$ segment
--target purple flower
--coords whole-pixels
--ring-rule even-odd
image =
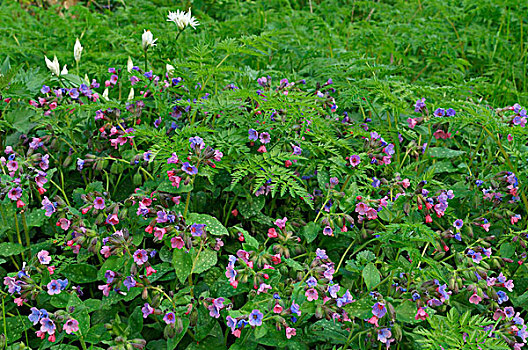
[[[313,287],[317,285],[317,278],[316,280],[313,276],[311,277],[306,280],[306,284],[310,287]]]
[[[257,79],[257,82],[260,86],[265,87],[267,86],[268,80],[266,77],[262,77]]]
[[[301,315],[300,306],[293,301],[292,302],[292,306],[291,304],[290,310],[292,314],[297,314],[295,315],[299,316]]]
[[[72,88],[74,89],[69,90],[69,94],[71,98],[76,99],[79,97],[79,92],[76,88]]]
[[[261,133],[259,139],[261,143],[266,144],[270,142],[270,134],[266,132],[262,132],[264,133]]]
[[[111,270],[107,270],[104,275],[107,281],[107,284],[109,284],[113,282],[116,275],[116,273],[115,272]]]
[[[67,279],[66,278],[64,279],[58,279],[57,282],[59,283],[60,289],[61,291],[67,288],[68,284],[69,283]]]
[[[41,93],[45,94],[50,92],[50,87],[45,85],[43,85],[43,86],[40,91],[41,91]]]
[[[456,111],[454,109],[450,108],[446,111],[446,115],[450,117],[454,116],[456,115]]]
[[[498,301],[497,299],[498,304],[502,304],[502,303],[507,301],[510,299],[504,291],[497,291]]]
[[[258,326],[262,325],[263,315],[258,309],[254,309],[250,314],[249,316],[249,320],[248,321],[251,326]]]
[[[455,221],[453,225],[457,230],[460,230],[462,228],[463,224],[463,220],[459,219],[455,220]]]
[[[42,201],[42,209],[45,209],[45,215],[49,217],[56,211],[56,208],[54,204],[49,200],[47,196],[44,196],[44,198]]]
[[[328,288],[328,292],[333,299],[337,298],[337,293],[339,292],[340,288],[341,287],[337,284],[333,284]]]
[[[133,255],[133,258],[137,265],[142,265],[147,262],[148,258],[148,254],[146,250],[142,249],[137,249]]]
[[[195,149],[197,145],[200,148],[198,149],[203,149],[205,146],[203,139],[200,137],[197,136],[189,138],[189,141],[192,149]]]
[[[232,316],[227,316],[226,319],[226,324],[231,330],[233,332],[235,331],[237,323],[237,320],[231,317]]]
[[[316,258],[323,260],[324,259],[328,259],[328,257],[325,250],[317,248],[316,251]]]
[[[54,334],[55,332],[56,327],[53,321],[47,317],[46,318],[42,318],[40,321],[41,326],[40,331],[44,333],[46,333],[46,332],[50,335]]]
[[[390,338],[392,335],[391,331],[387,328],[385,328],[378,331],[378,340],[382,343],[386,344],[390,344]]]
[[[510,318],[514,316],[515,312],[514,313],[514,308],[512,307],[505,307],[504,310],[506,317]]]
[[[143,318],[147,318],[149,316],[147,315],[153,314],[154,310],[148,303],[145,303],[141,310],[143,314]]]
[[[177,155],[176,153],[172,153],[171,157],[167,159],[167,163],[170,164],[174,164],[178,163],[179,160]]]
[[[198,173],[198,169],[194,166],[192,166],[189,162],[185,162],[184,164],[183,162],[182,169],[183,171],[190,175],[195,175]]]
[[[296,155],[301,155],[302,151],[302,149],[301,148],[297,146],[293,146],[293,154]]]
[[[323,230],[323,234],[329,236],[333,236],[333,231],[331,227],[327,225]]]
[[[424,98],[417,100],[415,106],[415,112],[419,112],[423,111],[426,107],[425,103],[426,99]]]
[[[249,129],[248,134],[249,132],[249,140],[256,141],[258,138],[258,132],[254,129]]]
[[[434,115],[437,117],[443,117],[445,114],[445,110],[443,108],[439,108],[435,110]]]
[[[166,324],[174,324],[175,322],[175,314],[172,312],[167,312],[163,318]]]
[[[190,228],[190,233],[191,231],[192,236],[202,236],[204,227],[206,227],[206,225],[204,224],[198,224],[194,223],[196,224],[192,224]]]
[[[347,290],[343,296],[339,298],[337,298],[337,306],[340,307],[351,303],[354,302],[354,301],[351,294],[349,290]]]
[[[110,79],[110,83],[113,85],[115,85],[116,84],[118,80],[118,76],[114,74],[113,74]]]
[[[39,310],[37,308],[33,307],[29,310],[31,310],[31,314],[28,317],[28,318],[32,323],[33,321],[33,325],[35,325],[39,322],[41,314]]]
[[[136,282],[132,276],[127,276],[123,282],[123,285],[128,288],[128,290],[136,286]]]
[[[59,294],[61,291],[61,287],[57,280],[52,280],[47,284],[48,294],[50,295]]]
[[[372,178],[373,183],[372,181],[372,186],[375,188],[379,187],[381,182],[380,181],[380,180],[375,177]]]
[[[386,314],[387,310],[384,304],[379,302],[378,302],[373,305],[372,310],[373,315],[380,319]]]

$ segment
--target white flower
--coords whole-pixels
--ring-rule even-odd
[[[83,47],[82,47],[80,42],[78,38],[77,37],[74,47],[74,58],[77,63],[79,63],[81,58],[82,50],[83,52]]]
[[[45,55],[45,61],[48,68],[51,72],[57,76],[60,76],[60,65],[56,56],[54,56],[54,60],[52,61],[50,61]]]
[[[130,74],[131,73],[134,66],[132,60],[130,56],[128,58],[127,66],[127,70]]]
[[[129,101],[134,99],[134,90],[135,89],[131,88],[127,99]]]
[[[153,38],[153,34],[149,31],[151,30],[144,30],[144,32],[142,36],[142,42],[143,50],[147,50],[150,47],[152,47],[156,45],[155,42],[157,41],[157,37],[156,39]]]
[[[169,76],[172,76],[174,72],[175,68],[175,67],[169,64],[166,64],[166,69]]]
[[[68,73],[67,65],[64,65],[63,70],[62,68],[61,75],[69,74]]]
[[[107,87],[103,92],[103,93],[101,97],[108,101],[109,100],[108,95],[109,91]]]
[[[181,30],[185,29],[188,25],[194,28],[199,25],[199,23],[196,19],[196,18],[191,15],[191,11],[190,7],[188,12],[178,10],[174,12],[169,11],[167,21],[171,21],[175,23],[178,27]]]

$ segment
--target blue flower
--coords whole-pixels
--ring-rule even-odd
[[[380,180],[375,177],[374,178],[373,176],[372,180],[373,180],[372,185],[375,189],[376,188],[380,186]]]
[[[251,326],[258,326],[262,325],[263,315],[258,309],[254,309],[250,314],[249,317],[249,321],[248,321]]]

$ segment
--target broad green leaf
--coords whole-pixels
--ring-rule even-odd
[[[380,277],[380,273],[376,267],[373,263],[368,263],[365,267],[362,272],[362,274],[363,278],[368,290],[370,290],[379,283],[380,283],[381,279]]]

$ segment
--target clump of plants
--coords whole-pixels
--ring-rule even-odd
[[[518,104],[493,107],[471,101],[429,100],[427,95],[399,97],[362,85],[353,88],[357,96],[352,100],[343,80],[330,76],[320,80],[271,72],[259,74],[246,85],[236,84],[236,73],[223,66],[226,58],[266,46],[266,37],[218,42],[214,49],[227,52],[224,60],[216,60],[209,46],[197,44],[184,62],[154,49],[167,40],[146,29],[137,40],[137,54],[107,69],[102,79],[83,69],[84,46],[77,39],[70,68],[55,57],[44,59],[48,72],[12,67],[8,59],[2,66],[1,114],[0,237],[0,274],[3,280],[0,342],[8,348],[156,349],[233,348],[407,349],[414,348],[477,349],[521,349],[526,341],[526,206],[526,109]],[[174,23],[173,42],[200,26],[189,10],[169,13],[167,20]]]

